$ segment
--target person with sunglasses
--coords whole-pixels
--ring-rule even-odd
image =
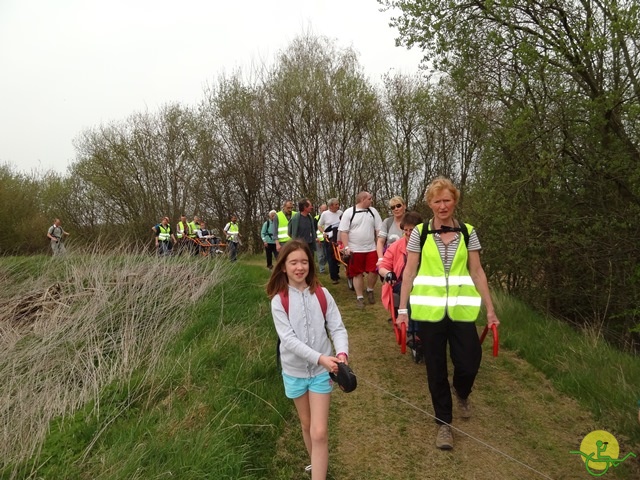
[[[391,304],[397,312],[403,275],[406,264],[407,254],[406,246],[410,236],[414,228],[418,225],[424,223],[420,213],[411,211],[406,213],[402,218],[401,223],[403,234],[399,240],[395,242],[385,251],[383,259],[379,266],[378,272],[385,282],[390,285],[393,289],[383,288],[381,298],[383,305],[388,309]],[[393,297],[393,304],[391,301]]]
[[[404,233],[401,227],[401,221],[406,212],[406,204],[400,196],[394,196],[389,201],[389,207],[392,215],[385,219],[379,232],[376,245],[377,254],[378,258],[377,265],[379,267],[382,261],[386,249],[397,240],[403,237]]]

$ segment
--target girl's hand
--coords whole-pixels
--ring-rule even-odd
[[[342,362],[336,357],[331,356],[321,355],[317,363],[322,366],[331,373],[338,373],[338,363]]]
[[[348,357],[345,353],[341,353],[337,355],[337,357],[341,363],[348,365]]]
[[[494,313],[489,314],[488,312],[487,317],[487,322],[489,327],[490,327],[495,324],[497,326],[501,323],[495,313]]]

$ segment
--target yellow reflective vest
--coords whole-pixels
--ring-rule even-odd
[[[314,217],[315,221],[314,223],[316,227],[316,237],[318,241],[323,242],[324,240],[324,234],[318,230],[318,223],[320,216],[321,215],[317,215]]]
[[[192,238],[196,238],[197,236],[197,230],[199,230],[199,225],[198,225],[193,221],[192,221],[187,224],[188,226],[188,237]]]
[[[454,321],[461,321],[472,322],[476,320],[481,308],[481,297],[474,284],[468,269],[468,252],[464,237],[460,235],[460,242],[453,258],[450,270],[447,275],[433,235],[429,233],[422,249],[420,266],[413,283],[413,287],[410,295],[411,315],[412,320],[435,322],[441,321],[447,315]],[[416,227],[421,234],[426,225],[422,224]],[[473,229],[472,225],[466,224],[470,234]]]
[[[159,232],[158,236],[158,240],[161,241],[170,241],[171,229],[170,225],[167,225],[166,227],[159,223],[158,228]]]
[[[278,236],[277,240],[282,244],[292,239],[288,236],[288,227],[289,221],[283,211],[279,211],[277,214],[278,220]]]
[[[178,224],[178,227],[177,238],[180,239],[183,237],[183,233],[180,232],[187,232],[188,234],[188,224],[184,224],[181,220]]]

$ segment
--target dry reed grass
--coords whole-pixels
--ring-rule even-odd
[[[88,252],[43,260],[45,264],[40,275],[17,275],[21,279],[15,282],[16,272],[4,271],[0,275],[0,376],[0,456],[4,468],[38,454],[52,419],[70,414],[93,400],[96,415],[100,410],[99,391],[115,379],[127,381],[136,369],[151,373],[160,360],[165,347],[189,321],[189,307],[214,285],[223,280],[228,263],[214,260],[179,257],[158,259],[141,253],[119,249],[111,254]]]

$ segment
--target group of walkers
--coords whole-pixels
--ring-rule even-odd
[[[347,364],[349,359],[348,335],[337,306],[329,291],[320,285],[313,253],[321,243],[332,284],[340,283],[339,266],[332,243],[341,242],[342,251],[350,258],[348,275],[352,277],[358,309],[374,303],[374,286],[379,276],[392,287],[383,289],[383,303],[397,310],[397,325],[415,324],[426,366],[427,382],[438,428],[435,437],[435,447],[445,450],[453,449],[453,397],[457,402],[459,416],[467,421],[471,416],[470,394],[479,369],[482,353],[475,322],[484,303],[488,325],[499,325],[485,274],[480,261],[481,244],[474,226],[456,219],[455,210],[461,193],[449,179],[438,177],[426,189],[425,200],[432,217],[425,222],[419,213],[407,210],[403,198],[393,197],[389,202],[390,215],[384,222],[372,204],[370,192],[359,192],[355,205],[342,212],[337,199],[330,199],[313,227],[312,206],[308,199],[299,201],[297,213],[292,214],[293,202],[286,201],[279,212],[272,210],[261,231],[271,275],[267,287],[273,318],[280,341],[279,350],[286,397],[293,399],[301,424],[303,439],[312,464],[306,467],[313,480],[326,479],[328,464],[328,418],[332,382],[330,374],[336,374],[341,363]],[[447,344],[453,365],[452,385],[448,380]],[[319,272],[324,270],[318,257]],[[395,302],[389,298],[395,293]]]
[[[158,256],[169,256],[173,254],[186,254],[197,255],[204,249],[218,253],[223,253],[221,247],[226,245],[230,261],[236,261],[238,249],[241,239],[239,228],[236,215],[231,215],[230,220],[225,226],[223,230],[226,244],[222,242],[221,238],[212,231],[208,229],[205,221],[200,219],[199,216],[194,216],[192,221],[188,221],[186,216],[182,215],[176,226],[175,234],[171,226],[169,217],[163,217],[160,222],[151,228],[153,233]]]

